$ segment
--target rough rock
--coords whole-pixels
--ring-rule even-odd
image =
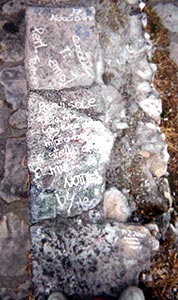
[[[128,4],[133,5],[133,4],[137,4],[138,2],[138,0],[126,0]]]
[[[6,101],[11,104],[13,109],[16,109],[20,107],[26,107],[27,84],[26,81],[24,68],[22,66],[18,66],[16,67],[6,68],[1,71],[0,76],[0,81],[5,87],[5,91]]]
[[[26,15],[27,25],[26,56],[26,67],[29,86],[32,89],[61,89],[79,86],[88,86],[97,80],[98,74],[101,78],[101,75],[96,72],[101,70],[96,69],[99,58],[98,37],[95,26],[95,11],[93,7],[83,8],[66,8],[56,9],[50,8],[46,9],[32,7],[27,9]]]
[[[12,289],[8,288],[4,288],[4,287],[0,289],[0,296],[2,300],[16,300],[16,295],[15,293]]]
[[[4,164],[5,158],[4,160],[4,155],[1,151],[0,156],[0,179],[1,179],[3,175],[3,170],[4,172],[3,167],[4,169]]]
[[[11,115],[9,119],[9,122],[11,126],[18,129],[22,129],[27,128],[27,121],[26,110],[24,109],[19,109]]]
[[[4,37],[0,42],[0,59],[4,62],[13,63],[17,63],[21,62],[24,58],[24,45],[23,41],[21,37],[17,38],[13,35],[6,37]],[[15,48],[14,46],[15,43]]]
[[[167,174],[167,163],[162,159],[161,159],[159,155],[155,155],[151,157],[150,162],[150,169],[153,174],[158,177],[160,177]]]
[[[170,53],[170,57],[177,65],[178,63],[178,21],[177,17],[178,13],[178,8],[176,4],[177,3],[159,3],[155,5],[153,4],[153,8],[159,16],[163,25],[169,30],[168,34],[170,39],[170,44],[169,49]]]
[[[150,153],[151,154],[159,154],[161,158],[163,158],[164,161],[166,165],[167,164],[169,159],[169,155],[167,151],[167,146],[165,143],[165,135],[160,132],[160,128],[156,125],[151,122],[142,123],[144,122],[140,121],[137,124],[136,132],[137,140],[137,144],[141,151],[145,151]]]
[[[142,226],[118,224],[119,223],[93,224],[86,224],[77,219],[60,220],[53,223],[48,223],[42,227],[37,225],[31,227],[31,231],[34,257],[33,264],[34,276],[33,280],[34,284],[34,294],[36,297],[42,295],[47,295],[52,292],[59,291],[63,292],[68,295],[76,294],[77,295],[89,296],[96,295],[117,296],[125,286],[137,283],[139,272],[149,267],[150,253],[153,249],[159,245],[158,241],[152,237],[149,231]]]
[[[25,1],[21,1],[11,0],[7,2],[2,6],[2,10],[3,14],[10,15],[16,14],[20,12],[20,11],[25,9],[26,7]]]
[[[176,216],[174,223],[175,224],[170,224],[170,229],[174,237],[175,245],[178,245],[178,217]]]
[[[26,169],[24,163],[26,156],[26,142],[24,138],[13,138],[7,140],[6,148],[5,163],[5,170],[3,180],[1,181],[0,188],[0,196],[8,203],[10,203],[16,200],[20,200],[20,197],[22,197],[26,196],[26,188],[27,190],[26,181]]]
[[[111,219],[116,220],[119,222],[126,222],[131,215],[131,211],[129,206],[128,201],[124,194],[114,187],[110,189],[105,191],[103,204],[104,208],[105,217],[108,219]]]
[[[135,68],[135,72],[142,80],[146,81],[151,82],[153,74],[153,70],[152,70],[151,66],[146,57],[144,58],[146,59],[142,59],[138,64],[136,70]]]
[[[140,107],[144,110],[143,111],[156,121],[159,122],[160,120],[160,115],[162,111],[162,103],[160,98],[157,98],[153,95],[152,95],[147,98],[139,102]]]
[[[31,280],[26,280],[24,283],[19,286],[18,287],[16,295],[16,300],[18,299],[19,300],[29,299],[28,298],[30,294],[32,289],[31,282]]]
[[[166,4],[162,4],[160,3],[156,5],[155,4],[154,9],[160,17],[163,24],[166,28],[172,32],[178,32],[178,21],[177,17],[178,13],[178,7],[175,5],[170,3]]]
[[[177,34],[177,39],[174,38],[171,42],[170,45],[169,50],[170,48],[170,57],[178,66],[178,36]]]
[[[6,105],[2,102],[0,106],[0,147],[1,149],[4,148],[7,137],[9,136],[10,130],[9,126],[8,121],[10,114],[10,112]]]
[[[22,219],[12,213],[8,213],[8,214],[3,216],[0,222],[1,226],[0,227],[0,249],[1,253],[0,260],[1,267],[0,270],[0,277],[11,276],[17,277],[18,276],[25,276],[25,267],[27,263],[27,253],[30,249],[28,226],[27,221],[26,222]]]

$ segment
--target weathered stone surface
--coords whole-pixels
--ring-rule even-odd
[[[154,9],[160,17],[163,24],[166,28],[172,32],[178,32],[178,17],[177,19],[178,11],[178,7],[175,5],[170,3],[166,4],[164,4],[160,3],[156,5],[155,4]]]
[[[0,43],[0,58],[3,62],[14,63],[21,62],[24,58],[24,45],[23,41],[21,37],[17,38],[13,35],[12,36],[4,37],[2,39]],[[15,48],[14,46],[15,44]]]
[[[169,159],[169,155],[167,151],[167,146],[165,143],[165,138],[164,134],[161,134],[160,129],[157,125],[150,122],[143,123],[142,121],[138,121],[137,126],[136,131],[135,131],[137,139],[137,144],[141,150],[142,151],[146,151],[153,155],[159,153],[160,156],[164,161],[166,165]]]
[[[169,46],[170,50],[170,57],[178,66],[178,35],[177,33],[177,37],[176,39],[172,39],[171,43],[170,44],[170,48]]]
[[[25,1],[21,1],[12,0],[8,1],[2,6],[2,10],[3,14],[10,15],[19,13],[20,11],[25,9],[26,7]]]
[[[131,5],[139,3],[138,2],[138,0],[126,0],[128,4],[132,4]]]
[[[25,161],[26,153],[26,142],[24,138],[13,138],[7,140],[6,148],[5,165],[5,170],[3,179],[0,185],[0,196],[8,203],[10,203],[16,200],[20,200],[20,197],[22,197],[26,195],[26,170],[24,165],[23,164],[24,159]]]
[[[28,230],[28,225],[26,220],[26,224],[23,219],[21,219],[17,216],[12,213],[8,213],[8,214],[3,216],[0,222],[0,252],[1,250],[0,263],[1,266],[0,271],[0,276],[14,276],[16,277],[25,275],[25,267],[27,263],[27,253],[30,249],[29,235]]]
[[[95,207],[102,199],[102,195],[104,191],[104,176],[106,164],[108,162],[114,139],[112,133],[99,121],[95,121],[86,115],[70,109],[49,101],[35,93],[31,93],[29,100],[29,114],[28,133],[27,137],[28,141],[28,165],[32,180],[31,187],[32,215],[33,220],[38,220],[56,217],[57,214],[69,216],[74,216]],[[66,95],[66,101],[70,101],[70,96]]]
[[[131,210],[136,212],[141,211],[145,213],[144,217],[146,218],[165,211],[169,208],[169,202],[162,190],[160,193],[158,184],[153,175],[152,162],[155,153],[161,153],[162,163],[164,166],[164,175],[166,172],[166,168],[165,168],[167,156],[167,152],[164,141],[160,133],[152,123],[147,123],[148,127],[140,122],[137,130],[127,130],[127,137],[125,136],[119,139],[116,139],[111,155],[110,164],[106,173],[106,186],[110,188],[114,186],[120,190],[126,189],[128,195],[129,203]],[[146,158],[140,155],[140,150],[145,151],[151,154]],[[159,165],[153,170],[156,171],[157,175],[161,175],[159,172]]]
[[[5,87],[5,91],[6,101],[11,104],[13,109],[16,109],[20,107],[25,107],[26,105],[27,85],[25,75],[25,71],[23,67],[22,66],[18,66],[18,67],[7,68],[2,70],[0,74],[0,81]]]
[[[2,178],[3,175],[3,172],[4,170],[3,169],[4,168],[4,160],[6,160],[4,159],[4,154],[2,152],[0,153],[0,178]],[[2,151],[2,150],[1,150]]]
[[[4,1],[2,2],[7,2],[1,5],[1,20],[0,25],[1,29],[0,52],[0,56],[1,62],[8,66],[10,62],[12,67],[17,65],[17,63],[22,63],[24,56],[25,34],[24,9],[23,12],[20,8],[20,6],[25,8],[25,4],[26,0],[24,1],[15,1],[11,0],[13,1]]]
[[[178,17],[177,19],[178,12],[178,8],[176,4],[177,3],[173,1],[173,3],[165,3],[161,1],[161,3],[154,3],[156,4],[155,6],[153,2],[153,8],[159,16],[163,25],[169,30],[168,34],[170,39],[170,43],[169,48],[171,61],[172,59],[177,65],[178,63]]]
[[[59,220],[51,225],[48,223],[42,227],[40,226],[32,226],[31,230],[34,258],[33,262],[34,278],[34,292],[35,296],[49,294],[49,292],[60,291],[68,295],[74,294],[87,296],[96,295],[118,296],[119,292],[127,285],[136,284],[140,271],[149,268],[150,252],[158,248],[159,243],[153,238],[148,230],[142,226],[126,225],[113,223],[86,225],[79,219]]]
[[[10,288],[1,288],[0,291],[0,296],[2,300],[16,300],[16,296],[14,291]]]
[[[8,120],[10,115],[10,112],[6,105],[2,102],[1,101],[0,108],[0,148],[3,148],[5,145],[6,139],[8,136],[10,131],[9,128]]]
[[[150,169],[153,174],[158,177],[160,177],[167,174],[167,162],[166,162],[162,159],[161,158],[159,155],[153,155],[150,159]]]
[[[170,224],[170,228],[175,240],[175,245],[178,245],[178,217],[177,215],[174,222],[174,226],[173,224]]]
[[[160,98],[157,98],[153,95],[152,95],[147,98],[139,102],[140,107],[144,110],[143,111],[156,121],[160,122],[160,115],[162,111],[162,102]]]
[[[4,134],[6,131],[6,126],[5,122],[6,123],[4,119],[9,118],[6,116],[9,116],[9,113],[7,108],[3,107],[4,108],[0,108],[0,135]]]
[[[21,300],[28,299],[30,294],[31,294],[32,287],[31,284],[31,280],[29,280],[31,279],[27,280],[22,284],[19,286],[18,287],[16,294],[17,294],[16,296],[16,300],[19,299],[17,300]]]
[[[135,72],[142,80],[151,82],[153,73],[153,71],[150,64],[147,59],[146,56],[145,58],[141,60],[138,64],[136,70],[135,68]]]
[[[27,9],[26,17],[27,23],[26,56],[26,66],[29,85],[30,89],[55,89],[59,90],[79,86],[88,86],[97,80],[97,72],[96,68],[99,57],[98,39],[95,27],[95,11],[93,7],[83,8],[70,8],[60,9],[32,7]]]
[[[103,204],[104,208],[105,217],[108,219],[111,219],[116,220],[119,222],[126,222],[131,215],[131,211],[129,206],[128,201],[124,194],[119,191],[119,190],[115,188],[111,188],[111,189],[105,191]]]
[[[11,115],[9,119],[9,122],[12,127],[19,129],[23,129],[27,127],[27,118],[26,113],[27,113],[25,109],[19,109]]]

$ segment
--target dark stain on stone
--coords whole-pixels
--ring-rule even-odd
[[[16,26],[14,22],[6,22],[3,27],[3,30],[7,32],[7,33],[16,34],[19,30],[18,26]]]
[[[112,73],[106,72],[105,72],[102,77],[103,80],[106,85],[108,85],[111,81],[114,76]]]

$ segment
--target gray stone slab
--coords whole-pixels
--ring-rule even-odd
[[[150,255],[151,251],[158,249],[159,243],[151,235],[148,229],[141,226],[120,224],[115,222],[111,223],[95,224],[86,224],[80,220],[75,219],[61,220],[54,223],[43,224],[43,227],[39,226],[32,226],[31,230],[33,249],[34,296],[45,295],[55,291],[60,291],[68,295],[76,294],[86,296],[97,295],[116,296],[128,285],[137,284],[138,277],[141,271],[149,268]]]
[[[155,4],[154,9],[161,19],[161,20],[163,24],[169,31],[174,32],[178,32],[178,17],[177,19],[178,12],[178,8],[175,3],[175,5],[170,3],[166,4],[164,4],[160,3],[156,5]]]
[[[26,16],[27,27],[26,50],[26,66],[28,83],[30,89],[55,89],[59,90],[79,86],[88,86],[97,80],[96,68],[96,64],[98,60],[99,53],[98,38],[95,26],[95,11],[93,7],[67,8],[47,8],[31,7],[27,9]]]
[[[14,128],[22,129],[27,128],[27,118],[26,113],[28,112],[24,109],[19,109],[13,113],[10,117],[9,120],[9,124]]]
[[[0,262],[1,266],[0,271],[0,277],[11,276],[17,277],[18,276],[25,276],[25,267],[27,263],[27,254],[30,250],[30,243],[28,227],[27,220],[26,223],[23,219],[11,212],[9,212],[1,218],[0,223],[0,252],[1,250]],[[6,299],[5,297],[1,299]]]
[[[33,221],[38,221],[43,219],[54,218],[58,215],[67,216],[74,216],[93,208],[102,201],[105,184],[105,171],[113,144],[114,140],[114,135],[98,120],[94,120],[86,114],[65,107],[64,103],[68,101],[70,107],[71,102],[71,94],[61,94],[61,98],[64,102],[54,103],[35,93],[31,93],[29,99],[29,116],[27,140],[28,140],[28,166],[31,176],[31,187],[30,194],[32,206],[32,217]],[[95,99],[88,95],[89,99],[85,98],[87,105],[93,105]]]
[[[5,89],[5,91],[6,101],[11,104],[13,109],[15,110],[20,107],[26,107],[27,85],[26,79],[25,76],[25,71],[23,66],[16,66],[18,67],[4,68],[0,73],[0,83],[4,85]]]
[[[26,178],[27,170],[25,167],[24,162],[26,158],[26,142],[25,138],[11,138],[7,140],[6,146],[5,167],[4,176],[1,182],[0,187],[0,197],[1,197],[8,203],[10,203],[16,200],[20,200],[22,198],[20,197],[25,197],[27,193]]]

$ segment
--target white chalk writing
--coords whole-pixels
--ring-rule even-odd
[[[76,21],[74,22],[85,21],[93,21],[94,19],[94,14],[93,16],[94,10],[94,8],[92,7],[90,8],[85,9],[87,10],[81,9],[77,9],[73,8],[72,13],[67,16],[66,15],[52,14],[50,19],[51,21],[60,22],[69,22]]]
[[[78,209],[79,209],[83,208],[86,209],[90,207],[92,203],[95,199],[88,199],[90,198],[86,196],[82,196],[76,195],[73,191],[71,194],[68,190],[65,196],[60,194],[59,192],[55,192],[56,200],[60,210],[64,210],[65,207],[67,210],[68,215],[70,215],[72,209],[74,205],[74,202]]]
[[[47,47],[47,43],[46,45],[42,40],[41,36],[44,32],[44,29],[42,28],[37,28],[35,27],[32,31],[32,36],[34,47],[35,54],[36,53],[38,53],[38,49],[43,47]]]
[[[123,241],[126,246],[128,250],[129,248],[133,250],[137,250],[137,251],[142,249],[142,247],[140,243],[140,240],[138,238],[129,236],[126,236],[122,238],[122,243]]]
[[[58,62],[55,60],[49,59],[48,63],[49,67],[53,70],[56,75],[59,75],[59,79],[63,84],[66,80],[66,78],[65,74],[62,73],[62,70],[59,66]]]
[[[43,28],[39,28],[35,27],[32,31],[31,35],[32,35],[33,46],[35,54],[36,55],[32,58],[30,58],[28,63],[29,69],[30,79],[35,88],[39,87],[38,86],[38,82],[37,69],[39,62],[40,64],[40,59],[38,55],[39,49],[43,47],[47,47],[47,43],[46,45],[42,40],[41,36],[44,32],[44,30]]]
[[[72,51],[69,47],[68,45],[66,48],[61,51],[60,52],[61,56],[62,54],[63,59],[65,59],[68,58],[66,59],[74,57],[74,53]]]
[[[37,54],[32,58],[30,58],[28,63],[30,76],[31,81],[36,88],[37,86],[38,81],[37,72],[37,66],[40,61],[40,59],[38,55]]]
[[[69,107],[77,109],[87,109],[98,106],[96,104],[96,99],[93,97],[87,98],[89,99],[83,98],[79,100],[81,101],[76,101],[76,99],[72,100],[69,103],[68,100],[64,97],[63,96],[63,101],[66,101]]]
[[[71,158],[79,155],[81,153],[79,152],[86,153],[90,154],[94,152],[94,150],[92,149],[88,149],[88,148],[84,146],[80,148],[72,145],[63,145],[65,146],[61,149],[55,148],[50,152],[48,154],[49,158],[51,158],[55,159],[64,157],[67,158]]]
[[[129,237],[130,237],[145,238],[146,236],[146,234],[138,231],[133,230],[129,231],[129,229],[125,230],[126,229],[121,229],[121,233],[126,236]]]
[[[64,172],[69,172],[70,170],[69,166],[67,164],[63,163],[63,164],[58,165],[51,167],[53,166],[49,166],[49,170],[51,174],[52,175],[54,176],[59,175]]]
[[[73,35],[72,39],[74,44],[78,59],[85,73],[90,77],[94,78],[93,65],[91,61],[89,53],[84,53],[81,48],[80,41],[80,37],[76,35]]]
[[[67,85],[69,85],[72,81],[76,80],[77,76],[74,72],[70,70],[70,76],[68,80],[67,77],[64,73],[61,72],[63,72],[58,63],[56,60],[49,59],[48,62],[48,66],[53,70],[54,74],[58,76],[59,81],[58,83],[62,89],[63,86],[63,88]]]
[[[94,174],[84,173],[86,174],[81,174],[68,177],[65,178],[64,188],[66,188],[76,186],[89,186],[89,185],[94,183],[96,184],[100,184],[102,179],[98,174]]]

